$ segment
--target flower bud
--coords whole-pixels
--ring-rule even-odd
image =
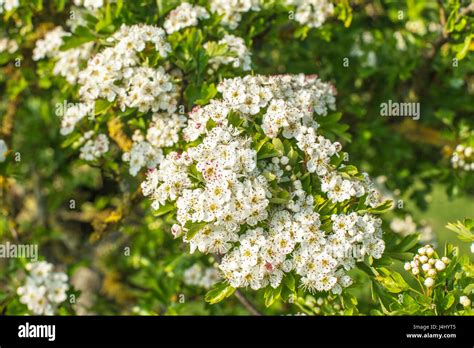
[[[439,260],[437,260],[435,264],[435,268],[439,271],[443,271],[446,267],[445,263],[443,261]]]
[[[465,307],[469,307],[471,304],[471,300],[466,296],[461,296],[459,302],[460,300],[461,305],[463,305]]]
[[[426,287],[431,288],[434,284],[434,282],[433,278],[429,277],[425,279],[424,284]]]
[[[427,263],[423,264],[422,267],[423,271],[427,272],[431,269],[431,265],[430,265]]]

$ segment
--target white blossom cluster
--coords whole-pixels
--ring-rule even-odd
[[[87,131],[79,141],[81,143],[85,142],[85,144],[81,147],[80,152],[80,158],[88,161],[92,161],[97,159],[103,156],[109,149],[109,141],[108,137],[104,134],[98,134],[93,140],[94,131]]]
[[[223,18],[220,22],[231,29],[235,29],[238,25],[242,18],[242,14],[251,11],[260,11],[261,0],[211,0],[210,4],[210,8],[212,12],[216,13]]]
[[[214,56],[208,61],[212,66],[212,70],[216,70],[222,65],[230,65],[234,68],[239,68],[245,71],[251,70],[251,53],[245,44],[244,40],[242,38],[232,35],[226,34],[223,38],[216,43],[219,44],[226,44],[228,51],[226,55]],[[208,48],[208,43],[204,44],[204,48]]]
[[[62,115],[59,115],[62,117],[61,124],[60,133],[63,135],[67,135],[71,133],[74,129],[75,125],[86,116],[90,117],[94,115],[94,103],[77,103],[69,105],[66,109],[61,111]]]
[[[15,53],[18,49],[19,46],[15,40],[13,40],[6,38],[0,38],[0,53],[6,52],[10,54],[11,54]]]
[[[287,139],[296,139],[298,147],[308,156],[307,169],[310,173],[317,173],[323,183],[322,189],[330,199],[336,202],[341,202],[353,197],[362,197],[366,192],[365,185],[361,182],[344,178],[330,167],[329,163],[332,156],[338,155],[342,147],[338,142],[332,143],[322,136],[317,135],[318,124],[313,115],[323,116],[327,115],[328,109],[334,109],[335,97],[334,89],[330,84],[324,83],[315,76],[306,76],[302,75],[262,76],[248,76],[224,80],[218,87],[218,91],[222,93],[223,100],[215,101],[203,108],[199,108],[190,113],[188,125],[184,130],[184,140],[193,141],[205,132],[205,126],[210,118],[216,122],[225,122],[225,118],[230,111],[236,112],[245,119],[250,121],[258,114],[263,112],[262,128],[266,136],[275,139],[281,130],[283,137]],[[374,195],[375,191],[371,189],[368,199],[372,207],[379,203]]]
[[[182,129],[186,124],[186,118],[175,113],[179,95],[178,86],[174,79],[165,70],[163,66],[149,67],[147,61],[143,61],[143,51],[152,49],[162,58],[166,58],[172,49],[166,39],[165,30],[154,26],[141,24],[129,26],[122,25],[119,31],[106,40],[111,44],[87,61],[87,65],[83,70],[79,71],[83,61],[89,56],[93,48],[93,43],[87,43],[77,49],[58,51],[62,43],[62,37],[69,34],[56,29],[45,38],[49,45],[38,42],[38,57],[42,57],[40,48],[47,46],[55,52],[56,64],[54,72],[65,76],[71,84],[78,83],[80,103],[72,104],[62,114],[61,134],[66,135],[70,134],[81,120],[88,116],[91,121],[94,117],[97,100],[115,102],[123,112],[128,108],[135,108],[141,113],[153,112],[151,123],[147,120],[145,133],[135,131],[132,148],[121,156],[123,160],[130,163],[129,173],[134,176],[143,168],[152,168],[158,165],[163,157],[162,148],[173,146],[178,140]],[[217,67],[221,64],[227,64],[246,70],[250,69],[250,54],[242,39],[228,35],[220,42],[228,44],[230,55],[212,63]],[[204,18],[203,7],[182,4],[171,14],[178,17],[185,15],[180,12],[190,9],[196,12],[196,18]],[[96,147],[93,140],[86,138],[87,142],[83,149],[82,159],[98,158],[94,154]],[[98,144],[104,145],[103,141]],[[55,45],[50,44],[55,41]]]
[[[313,28],[317,28],[323,25],[327,18],[333,14],[334,10],[334,6],[330,1],[326,0],[286,0],[286,4],[295,6],[294,19],[298,22],[309,27]]]
[[[17,289],[17,293],[20,297],[20,302],[27,305],[28,309],[35,315],[53,315],[59,305],[67,299],[66,293],[69,288],[67,274],[60,272],[53,272],[53,264],[43,261],[26,264],[26,269],[29,273],[26,279],[25,284]]]
[[[13,10],[19,7],[19,0],[0,0],[0,13],[3,13],[4,11],[8,12]]]
[[[82,6],[90,10],[95,10],[100,8],[104,6],[104,0],[74,0],[74,5],[78,6]]]
[[[156,148],[171,147],[179,141],[179,136],[181,129],[185,127],[186,123],[186,117],[175,113],[171,115],[159,113],[155,113],[152,117],[152,121],[147,131],[146,138],[148,142]]]
[[[208,267],[204,268],[200,264],[196,264],[185,270],[183,279],[185,284],[191,286],[195,286],[200,287],[206,289],[210,288],[217,283],[220,279],[219,273],[217,269],[213,267]]]
[[[433,243],[435,239],[432,227],[424,221],[420,221],[421,225],[418,226],[411,215],[406,215],[404,218],[394,217],[390,223],[390,227],[395,233],[405,236],[419,232],[421,237],[421,241]]]
[[[136,130],[132,138],[133,144],[130,152],[125,152],[122,156],[123,161],[130,163],[129,171],[132,176],[136,176],[140,170],[140,169],[145,167],[150,169],[156,167],[160,163],[163,158],[163,151],[159,148],[155,148],[152,144],[145,140],[145,138],[138,129]]]
[[[37,41],[33,53],[33,60],[37,61],[44,58],[52,58],[56,61],[53,70],[53,74],[64,77],[71,84],[75,84],[77,80],[82,64],[90,58],[94,45],[92,42],[86,43],[78,47],[63,51],[60,51],[60,48],[64,42],[63,38],[71,35],[71,33],[65,31],[62,27],[58,26],[47,33],[44,38]]]
[[[220,266],[226,280],[234,287],[250,287],[256,290],[270,285],[275,288],[279,286],[285,273],[292,271],[301,276],[301,286],[312,294],[316,291],[331,291],[337,294],[341,293],[342,289],[352,284],[352,279],[344,272],[354,267],[357,260],[362,260],[366,254],[379,259],[384,251],[384,243],[381,237],[381,220],[368,214],[360,216],[356,213],[333,215],[332,234],[328,235],[320,229],[321,223],[319,214],[314,211],[313,197],[302,195],[282,209],[275,209],[271,212],[267,230],[260,227],[247,230],[239,239],[240,245],[225,255]]]
[[[205,8],[185,2],[184,2],[177,7],[168,14],[163,25],[164,28],[168,34],[178,31],[184,28],[193,26],[197,26],[200,19],[206,19],[210,17],[208,13]]]
[[[56,75],[62,76],[66,79],[68,83],[75,84],[78,78],[79,73],[82,67],[81,65],[89,59],[91,55],[94,43],[90,42],[82,45],[76,48],[74,48],[64,51],[59,51],[56,56],[57,60],[54,67],[53,72]]]
[[[202,252],[210,252],[225,253],[238,238],[237,232],[241,225],[246,224],[252,226],[267,218],[268,192],[266,188],[266,179],[262,176],[255,172],[256,166],[256,151],[250,148],[251,143],[250,139],[238,136],[238,131],[230,125],[211,129],[200,145],[191,148],[181,154],[174,152],[170,153],[161,164],[159,169],[148,172],[147,180],[142,185],[142,190],[145,196],[150,196],[154,201],[153,206],[157,209],[168,200],[177,200],[177,218],[183,228],[187,221],[200,222],[213,222],[200,231],[190,240],[191,252],[197,249]],[[192,165],[202,177],[203,187],[194,188],[188,172]]]
[[[142,168],[155,168],[160,162],[164,158],[162,148],[170,147],[178,142],[181,129],[186,125],[186,118],[178,114],[171,115],[159,113],[155,113],[149,126],[146,133],[146,138],[138,129],[132,137],[133,143],[131,151],[123,154],[122,159],[126,162],[130,162],[130,167],[129,171],[132,176],[136,176]]]
[[[199,143],[181,152],[171,152],[164,158],[159,167],[148,172],[146,181],[142,182],[142,193],[152,199],[152,208],[158,209],[167,204],[175,204],[177,224],[172,226],[172,234],[176,237],[183,235],[192,252],[224,254],[219,267],[225,280],[232,286],[259,289],[269,285],[276,288],[286,273],[294,271],[301,276],[301,286],[310,291],[331,291],[338,293],[352,282],[345,272],[355,266],[355,262],[369,256],[381,258],[385,246],[382,239],[381,220],[369,214],[345,213],[322,217],[316,212],[314,198],[304,190],[302,182],[295,177],[293,168],[287,156],[278,156],[257,161],[257,151],[252,140],[246,133],[254,134],[253,123],[261,118],[263,134],[273,139],[280,135],[285,139],[292,139],[298,148],[314,165],[305,164],[305,170],[318,176],[321,182],[320,189],[334,204],[367,194],[366,204],[371,206],[380,204],[371,192],[369,179],[355,179],[343,176],[329,163],[329,159],[341,150],[341,145],[316,134],[318,125],[314,116],[326,115],[329,108],[334,108],[334,90],[313,76],[293,76],[249,76],[224,81],[217,89],[222,95],[222,100],[212,100],[207,106],[195,108],[190,114],[187,127],[183,131],[184,141]],[[267,172],[274,172],[281,183],[288,182],[289,200],[285,203],[271,204],[274,194],[268,178]],[[229,122],[229,114],[237,115],[244,123],[238,128]],[[322,230],[322,218],[332,220],[331,229]],[[214,126],[209,128],[210,120]]]
[[[188,126],[184,131],[186,140],[193,141],[205,132],[205,126],[209,118],[216,122],[226,122],[226,116],[231,111],[235,111],[246,120],[251,120],[259,113],[264,111],[262,127],[266,136],[274,139],[277,135],[279,130],[283,129],[283,136],[288,139],[300,136],[302,146],[312,141],[312,137],[305,135],[311,127],[317,128],[317,124],[313,117],[314,112],[323,116],[327,114],[328,109],[334,109],[335,103],[334,91],[331,85],[321,82],[317,77],[301,75],[252,76],[248,75],[242,78],[227,79],[219,84],[218,91],[222,93],[223,99],[218,101],[213,101],[207,106],[193,110],[189,116]],[[335,152],[339,145],[330,150]],[[313,142],[317,142],[316,138]]]
[[[423,276],[424,280],[424,284],[427,288],[431,288],[434,286],[436,277],[438,273],[443,271],[450,262],[449,258],[443,256],[440,260],[436,255],[436,252],[432,246],[428,244],[418,249],[418,253],[416,254],[411,262],[406,262],[403,268],[407,271],[411,271],[414,276]]]
[[[117,100],[121,109],[130,108],[137,108],[141,112],[151,111],[156,112],[160,110],[170,112],[174,112],[177,103],[176,96],[176,89],[170,77],[161,66],[156,69],[141,65],[138,53],[143,51],[149,43],[162,57],[166,57],[171,48],[165,40],[165,33],[161,28],[145,25],[138,25],[128,26],[122,25],[121,29],[107,41],[116,44],[112,47],[108,47],[89,60],[87,67],[79,73],[79,83],[81,87],[79,93],[83,101],[92,102],[101,98],[111,102]]]
[[[60,48],[63,43],[63,37],[72,35],[66,31],[62,27],[58,26],[52,30],[46,33],[43,39],[38,40],[33,51],[33,60],[37,61],[44,58],[51,58],[57,56]]]
[[[470,146],[465,146],[459,143],[456,147],[451,157],[451,163],[453,168],[468,171],[474,171],[474,148]]]
[[[0,162],[4,162],[6,158],[6,154],[8,150],[8,148],[5,141],[2,139],[0,139]]]

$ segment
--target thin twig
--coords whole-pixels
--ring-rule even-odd
[[[262,316],[263,314],[246,298],[244,294],[242,294],[237,288],[234,292],[235,295],[238,300],[252,315],[257,316]],[[219,254],[213,254],[213,255],[217,262],[220,263],[221,262],[221,258]]]
[[[257,310],[254,306],[239,290],[235,290],[234,294],[239,301],[252,315],[257,316],[262,316],[263,314]]]

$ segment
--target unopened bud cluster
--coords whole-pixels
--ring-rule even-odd
[[[468,171],[474,171],[474,148],[470,146],[465,146],[459,143],[456,147],[451,157],[451,163],[453,168]]]
[[[411,272],[415,276],[421,276],[425,279],[424,284],[427,288],[431,288],[434,286],[437,275],[441,272],[445,270],[450,261],[447,257],[438,258],[435,251],[432,246],[428,244],[425,246],[418,249],[418,253],[416,254],[411,262],[405,262],[404,269]]]

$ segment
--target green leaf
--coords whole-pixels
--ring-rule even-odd
[[[412,234],[403,238],[403,239],[394,249],[394,251],[403,252],[407,251],[411,249],[415,246],[416,246],[418,242],[420,239],[420,235],[418,234]]]
[[[283,281],[286,287],[293,292],[294,292],[296,288],[295,289],[295,284],[296,282],[294,277],[292,273],[288,273],[283,279]]]
[[[289,192],[283,189],[279,189],[278,191],[274,190],[272,190],[272,194],[273,194],[272,198],[269,199],[270,202],[276,204],[285,204],[289,202],[291,196]]]
[[[449,33],[453,31],[454,30],[458,15],[459,6],[459,2],[457,3],[456,3],[453,9],[450,14],[446,23],[446,31]]]
[[[167,203],[164,205],[160,206],[158,210],[153,211],[153,215],[158,217],[166,214],[174,210],[175,209],[175,205],[171,203]]]
[[[471,43],[473,35],[470,35],[465,38],[464,42],[461,46],[461,48],[456,55],[457,60],[461,60],[465,58],[470,48]]]
[[[447,296],[442,299],[441,304],[442,308],[445,310],[449,309],[454,303],[455,302],[455,298],[453,294],[449,293]]]
[[[206,222],[192,222],[188,221],[185,225],[185,229],[186,227],[188,230],[188,232],[186,234],[186,239],[189,240],[193,238],[198,232],[204,228],[207,224]]]
[[[229,297],[235,292],[235,288],[232,287],[226,283],[222,282],[223,283],[218,283],[215,287],[215,288],[207,292],[205,296],[205,301],[211,304],[215,304]]]
[[[367,209],[367,212],[374,214],[381,214],[385,213],[391,209],[393,204],[393,201],[391,200],[387,200],[384,202],[376,207]]]
[[[63,37],[63,43],[60,48],[61,51],[65,51],[74,48],[78,47],[88,42],[95,40],[96,36],[87,28],[83,26],[78,26],[75,31],[73,35]]]
[[[458,221],[454,223],[447,223],[446,228],[456,233],[459,239],[466,242],[474,242],[474,224],[472,219],[465,219],[464,222]]]
[[[285,153],[284,146],[281,140],[277,138],[273,138],[275,139],[272,139],[272,143],[274,147],[274,148],[278,153],[281,157],[282,155],[283,157],[284,151]]]
[[[380,284],[390,292],[395,293],[399,293],[408,290],[410,287],[399,273],[394,271],[390,271],[384,268],[380,268],[381,273],[377,276],[375,278]],[[384,275],[380,274],[383,273]]]
[[[258,152],[257,155],[258,160],[260,160],[264,159],[278,156],[279,154],[274,148],[273,144],[268,142],[265,142]]]
[[[113,105],[113,102],[110,102],[106,100],[102,100],[100,99],[95,102],[95,115],[105,114],[104,113]]]
[[[281,296],[282,286],[280,285],[275,289],[271,287],[267,287],[267,288],[264,295],[265,302],[265,306],[268,307],[269,307],[275,303]]]
[[[358,169],[355,166],[351,165],[347,165],[343,167],[341,167],[337,170],[342,173],[345,173],[351,176],[353,176],[357,174],[358,173]]]

